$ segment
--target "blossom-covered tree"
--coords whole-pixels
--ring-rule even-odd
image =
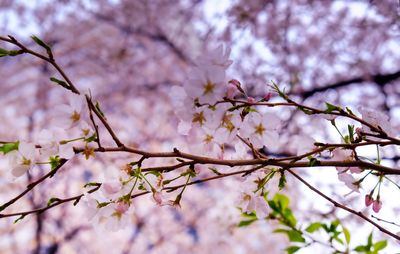
[[[23,1],[3,1],[0,5],[2,23],[0,53],[2,83],[0,107],[0,166],[2,183],[0,217],[5,252],[18,253],[45,253],[108,252],[111,246],[115,253],[180,253],[184,252],[253,253],[306,253],[311,250],[338,253],[377,253],[390,243],[394,249],[400,239],[395,215],[398,208],[391,195],[399,189],[399,131],[398,110],[400,69],[398,15],[396,1],[240,1],[226,2],[220,1],[60,1],[53,0],[28,4]]]

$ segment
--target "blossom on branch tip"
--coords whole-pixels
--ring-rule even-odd
[[[381,112],[376,111],[373,109],[361,107],[359,107],[358,110],[361,114],[362,115],[362,119],[375,127],[379,129],[380,128],[390,136],[396,136],[396,134],[394,130],[391,126],[389,121],[389,117]],[[371,131],[369,127],[363,125],[361,129],[365,132],[369,132]]]
[[[242,212],[246,213],[250,213],[254,211],[255,211],[258,218],[265,218],[269,213],[269,209],[265,199],[261,196],[257,195],[253,192],[249,191],[250,192],[241,192],[240,195],[238,202],[238,207],[242,209]]]
[[[350,189],[354,192],[359,192],[360,184],[352,175],[345,172],[340,172],[342,173],[338,173],[338,179],[342,182]]]
[[[54,110],[55,114],[53,118],[53,124],[58,127],[65,128],[71,128],[77,126],[80,121],[85,115],[85,105],[86,101],[85,97],[81,95],[76,95],[74,94],[69,97],[69,102],[70,103],[56,106]]]
[[[18,177],[23,175],[24,174],[34,166],[35,162],[35,147],[34,143],[20,142],[18,148],[18,150],[13,151],[7,154],[8,160],[9,160],[9,164],[11,168],[11,172],[14,177]]]

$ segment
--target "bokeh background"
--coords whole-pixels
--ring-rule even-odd
[[[90,89],[92,96],[100,101],[108,120],[125,143],[152,151],[169,151],[174,147],[186,147],[186,141],[176,133],[177,122],[169,93],[173,85],[182,85],[197,56],[222,44],[232,48],[231,58],[234,62],[228,71],[230,77],[239,80],[251,96],[258,98],[268,92],[270,80],[285,87],[294,100],[319,108],[327,101],[334,104],[347,106],[357,112],[358,106],[367,106],[390,116],[392,126],[398,130],[400,123],[400,50],[399,5],[396,0],[366,1],[339,1],[287,0],[283,1],[143,0],[134,1],[126,0],[0,0],[0,34],[14,36],[30,47],[41,49],[28,37],[36,35],[52,45],[57,61],[81,91]],[[13,219],[0,219],[0,253],[251,253],[281,253],[288,243],[284,236],[271,233],[276,225],[272,222],[259,221],[247,227],[236,227],[241,218],[235,203],[240,177],[189,187],[182,201],[182,209],[155,206],[150,197],[140,197],[134,200],[135,211],[127,228],[116,233],[97,230],[85,216],[83,207],[70,204],[59,206],[44,213],[30,216],[15,224]],[[34,140],[41,129],[47,128],[52,118],[52,107],[66,101],[68,92],[50,82],[49,77],[58,75],[48,64],[30,56],[0,58],[0,141]],[[19,203],[9,208],[7,212],[23,211],[45,206],[49,197],[67,197],[82,193],[84,183],[91,181],[102,181],[105,171],[121,167],[131,157],[122,154],[112,155],[102,154],[89,161],[77,157],[53,178],[43,183]],[[372,229],[353,217],[341,212],[313,194],[290,177],[285,191],[291,198],[291,204],[299,221],[332,220],[338,216],[355,235],[356,241],[363,242]],[[285,123],[281,133],[281,144],[264,152],[276,155],[289,155],[295,153],[296,144],[293,137],[306,134],[321,142],[340,142],[340,137],[334,133],[328,121],[315,117],[306,117],[298,112],[282,109],[279,113]],[[317,169],[300,171],[308,181],[333,197],[358,210],[364,209],[362,195],[344,195],[349,192],[338,180],[335,168],[321,171]],[[45,169],[40,168],[15,181],[9,180],[6,160],[0,158],[0,200],[2,204],[20,192],[27,183],[44,174]],[[399,192],[388,187],[382,194],[384,205],[382,217],[394,220],[399,211],[393,201]],[[384,165],[399,167],[399,149],[391,147],[382,152]],[[376,158],[375,152],[365,151],[365,156]],[[386,239],[375,230],[375,237]],[[151,161],[152,165],[158,165],[161,161]],[[0,47],[11,48],[3,43]],[[339,127],[347,126],[345,121]]]

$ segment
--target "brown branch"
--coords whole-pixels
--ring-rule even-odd
[[[67,161],[68,160],[62,159],[61,158],[60,163],[57,167],[50,171],[46,174],[37,180],[27,185],[26,189],[21,193],[14,198],[10,200],[4,204],[0,206],[0,211],[2,211],[14,203],[25,195],[33,189],[40,183],[47,179],[47,178],[51,178]],[[0,217],[1,219],[1,214]]]
[[[382,232],[396,239],[396,240],[400,240],[400,236],[397,235],[389,231],[370,219],[361,212],[359,210],[358,212],[334,200],[320,191],[314,187],[301,177],[300,176],[289,169],[284,169],[287,171],[304,184],[310,189],[331,203],[336,207],[340,208],[349,212],[359,217],[368,222],[377,228]]]
[[[78,90],[62,69],[56,62],[54,58],[52,56],[51,58],[34,51],[29,49],[13,37],[12,36],[8,36],[9,38],[4,37],[0,36],[0,40],[13,44],[21,49],[21,52],[24,53],[30,54],[39,58],[51,64],[60,74],[65,80],[69,87],[69,88],[73,93],[80,94],[79,90]]]
[[[317,93],[326,91],[330,89],[335,89],[347,86],[352,84],[366,82],[371,82],[371,81],[375,83],[379,86],[383,86],[391,82],[400,78],[400,70],[398,71],[393,73],[385,74],[379,74],[367,76],[358,77],[347,80],[340,81],[335,83],[329,84],[321,87],[317,87],[307,91],[294,94],[300,96],[305,99],[312,96]]]
[[[12,213],[6,214],[0,214],[0,218],[13,217],[17,216],[21,216],[23,217],[30,214],[38,213],[42,213],[56,206],[69,202],[74,201],[74,204],[77,204],[80,200],[85,194],[81,194],[72,197],[63,199],[59,199],[51,204],[47,206],[40,208],[34,209],[29,211]],[[101,184],[98,184],[96,187],[88,191],[88,193],[92,193],[96,191],[100,188]]]

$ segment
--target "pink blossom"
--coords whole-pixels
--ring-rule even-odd
[[[231,65],[233,61],[229,60],[229,58],[231,50],[229,47],[225,47],[225,49],[223,45],[221,45],[216,48],[210,51],[207,51],[196,59],[197,65],[200,67],[205,66],[209,66],[209,65],[226,69]]]
[[[342,182],[349,188],[353,191],[355,192],[359,192],[360,185],[354,177],[350,174],[343,172],[339,173],[338,174],[338,179]]]
[[[379,127],[389,135],[392,136],[396,136],[396,133],[392,127],[389,121],[389,117],[382,112],[380,110],[379,112],[373,109],[369,108],[359,107],[358,109],[359,111],[362,115],[362,119],[367,122],[373,125],[374,127],[379,128]],[[368,127],[364,126],[361,129],[367,132],[371,131]]]
[[[11,168],[11,172],[14,177],[18,177],[23,175],[24,174],[34,166],[35,162],[35,147],[34,143],[20,142],[17,151],[13,151],[7,154],[7,156],[9,160],[9,164]]]
[[[239,131],[244,138],[248,138],[253,145],[257,148],[259,148],[265,145],[268,146],[275,146],[279,143],[279,139],[278,130],[281,123],[279,118],[275,114],[269,113],[260,114],[258,113],[250,113],[245,119],[242,126]]]

